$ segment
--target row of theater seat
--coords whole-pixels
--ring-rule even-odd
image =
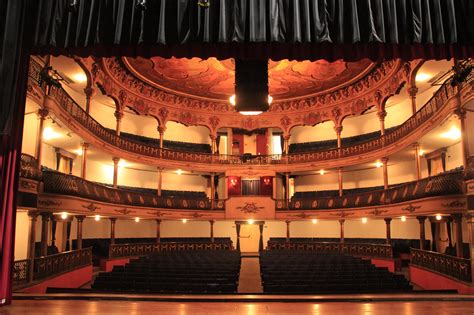
[[[124,266],[115,266],[112,272],[106,273],[100,273],[93,283],[92,288],[98,290],[129,292],[156,293],[236,293],[240,269],[240,252],[234,251],[176,251],[172,252],[163,252],[150,256],[132,260]]]
[[[343,293],[368,293],[401,292],[411,291],[412,287],[402,275],[391,274],[386,268],[379,268],[372,265],[370,261],[341,254],[288,250],[273,250],[260,253],[260,262],[262,282],[265,293],[306,294]]]
[[[187,191],[165,190],[161,190],[161,196],[164,197],[174,198],[193,199],[208,199],[206,193],[202,191]],[[118,188],[135,192],[156,195],[158,190],[149,188],[134,187],[119,185]],[[113,185],[105,185],[111,187]]]

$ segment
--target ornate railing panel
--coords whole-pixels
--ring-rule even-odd
[[[97,183],[91,182],[75,176],[68,175],[53,171],[43,171],[44,192],[48,193],[75,196],[110,203],[146,207],[177,209],[204,210],[212,210],[212,202],[208,199],[194,199],[163,197],[155,195],[120,189],[111,188]],[[225,202],[221,200],[216,200],[214,204],[214,210],[225,210]]]
[[[392,258],[393,254],[392,246],[383,244],[369,244],[331,243],[309,242],[303,243],[281,242],[268,242],[267,250],[302,250],[322,252],[335,252],[358,256],[369,257]]]
[[[276,210],[325,210],[345,208],[352,208],[381,205],[413,200],[429,197],[459,194],[463,194],[463,176],[462,171],[454,171],[443,174],[399,185],[395,187],[385,190],[379,190],[344,196],[304,198],[292,198],[289,203],[285,200],[276,200]]]
[[[42,174],[40,169],[39,169],[37,160],[34,157],[27,154],[22,153],[21,155],[20,166],[20,177],[29,179],[38,180],[40,179]]]
[[[35,258],[34,267],[34,280],[39,280],[43,279],[66,272],[82,267],[92,264],[92,248],[87,248],[78,250],[70,251],[43,257]]]
[[[158,252],[165,251],[197,250],[232,250],[232,245],[227,243],[150,243],[146,244],[115,244],[109,246],[109,258],[128,257],[146,255]]]
[[[337,149],[333,149],[313,152],[284,155],[261,155],[257,156],[235,155],[215,155],[203,153],[179,151],[164,149],[137,141],[118,136],[113,132],[105,128],[82,109],[67,93],[62,87],[53,85],[49,90],[49,95],[55,99],[60,106],[84,128],[101,140],[118,148],[135,154],[170,160],[201,163],[213,163],[239,165],[262,165],[303,163],[330,160],[364,154],[394,143],[416,130],[422,124],[432,118],[446,103],[456,93],[456,89],[450,85],[448,79],[425,105],[399,127],[378,138],[355,144]],[[36,85],[40,84],[39,71],[42,67],[32,60],[29,76],[32,82]]]
[[[26,260],[19,260],[14,262],[12,269],[12,273],[13,285],[15,286],[24,284],[28,282],[29,278],[28,276],[29,272],[29,267],[30,263],[29,260],[25,259]]]
[[[472,282],[471,267],[471,261],[467,259],[446,255],[435,252],[427,251],[416,249],[411,249],[411,265],[422,267],[454,278],[466,282]]]

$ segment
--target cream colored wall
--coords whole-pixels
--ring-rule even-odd
[[[36,113],[32,113],[25,116],[24,121],[24,125],[22,145],[22,152],[30,155],[35,157],[36,142],[38,123],[38,119]]]
[[[208,128],[201,126],[187,126],[172,121],[168,121],[166,125],[166,130],[164,135],[164,139],[167,140],[178,141],[191,143],[195,143],[212,144],[209,136],[210,132]]]
[[[256,136],[257,135],[253,134],[249,136],[248,135],[244,135],[244,153],[249,153],[253,155],[256,155],[257,151],[256,142],[257,144]]]
[[[16,217],[15,234],[15,238],[14,259],[17,260],[27,259],[28,242],[29,232],[29,219],[26,211],[17,211]]]

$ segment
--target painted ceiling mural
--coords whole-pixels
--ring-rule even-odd
[[[216,100],[227,100],[234,92],[234,59],[220,61],[214,58],[203,60],[199,58],[175,58],[167,59],[160,57],[154,57],[149,59],[141,58],[124,58],[123,62],[135,76],[158,88],[191,97],[201,97]],[[279,61],[269,61],[269,93],[276,101],[303,98],[336,89],[348,84],[354,80],[363,76],[375,66],[371,61],[367,60],[356,62],[346,62],[341,60],[333,62],[328,62],[324,60],[299,62],[286,60]]]

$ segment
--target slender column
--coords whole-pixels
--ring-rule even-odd
[[[215,220],[211,220],[209,221],[210,225],[210,239],[211,243],[214,243],[215,242],[214,237],[214,226]]]
[[[216,139],[217,139],[216,135],[212,134],[209,135],[211,136],[209,136],[211,140],[211,150],[212,154],[216,154],[217,150],[217,146]]]
[[[37,113],[38,119],[38,126],[36,142],[35,155],[36,160],[37,159],[38,163],[38,167],[41,168],[42,149],[43,147],[43,140],[44,122],[49,114],[49,110],[45,108],[40,108]]]
[[[83,221],[85,218],[85,216],[83,215],[77,215],[79,216],[75,216],[75,217],[77,221],[77,250],[82,249],[82,237],[83,225]]]
[[[29,261],[29,265],[28,276],[29,282],[33,281],[34,267],[35,250],[36,234],[36,228],[37,218],[39,214],[37,211],[30,211],[28,212],[29,222],[29,236],[27,253],[27,257]]]
[[[160,196],[162,195],[162,174],[163,168],[161,167],[157,167],[158,171],[158,180],[157,191],[157,195]]]
[[[47,256],[48,242],[49,223],[51,215],[49,212],[43,212],[42,214],[41,212],[42,221],[41,240],[41,249],[40,256]]]
[[[123,110],[116,110],[114,114],[114,115],[116,119],[116,135],[119,136],[120,136],[121,130],[121,122],[124,115],[124,114]]]
[[[384,189],[388,189],[388,158],[383,158],[381,159],[383,166],[383,173]]]
[[[420,180],[421,178],[421,172],[420,151],[420,147],[418,143],[414,143],[413,146],[415,150],[414,153],[415,153],[416,169],[417,176],[417,180]]]
[[[273,176],[272,179],[272,197],[275,201],[277,197],[277,188],[276,190],[277,184],[277,180],[276,176]]]
[[[84,142],[83,144],[82,142],[82,158],[81,173],[81,177],[84,179],[86,179],[87,160],[87,154],[89,146],[89,144]]]
[[[385,134],[385,118],[387,114],[387,113],[384,108],[383,110],[378,111],[377,115],[378,115],[380,123],[380,128],[381,136],[384,136]]]
[[[264,222],[263,222],[259,224],[260,237],[259,238],[259,253],[261,250],[262,252],[264,248],[263,243],[263,236]]]
[[[338,149],[341,149],[342,147],[342,140],[341,136],[342,134],[343,126],[335,126],[334,129],[336,133],[337,137],[337,145]]]
[[[338,176],[339,192],[339,196],[342,196],[343,194],[343,169],[344,168],[340,167],[338,169]]]
[[[110,229],[110,244],[113,245],[115,244],[115,228],[116,218],[110,218],[110,224],[111,222]]]
[[[384,218],[384,220],[386,224],[386,244],[391,244],[391,224],[392,218]]]
[[[289,142],[290,136],[289,134],[287,135],[283,135],[284,145],[283,152],[284,154],[288,154],[289,152]]]
[[[287,220],[285,221],[286,225],[286,242],[290,242],[290,225],[291,221],[289,220]]]
[[[459,214],[453,214],[450,216],[454,219],[455,225],[455,233],[456,253],[457,257],[463,258],[463,243],[462,222],[462,217],[463,217],[461,213],[457,213]]]
[[[285,198],[287,202],[288,205],[289,203],[290,196],[289,183],[289,173],[285,173]]]
[[[344,227],[345,219],[341,219],[339,220],[340,226],[340,243],[344,243]]]
[[[116,188],[117,188],[118,180],[118,169],[120,158],[116,157],[114,157],[113,160],[114,164],[113,179],[113,187]]]
[[[156,243],[160,243],[161,241],[161,224],[162,220],[160,219],[156,219]]]
[[[210,186],[211,190],[210,195],[211,193],[211,208],[214,209],[215,201],[215,173],[211,173],[210,182],[211,180]]]
[[[412,111],[412,115],[414,115],[415,114],[417,110],[416,105],[416,97],[418,92],[418,88],[416,86],[412,86],[408,91],[411,99]]]
[[[164,148],[164,135],[166,128],[161,126],[160,125],[157,129],[159,133],[160,137],[160,148]]]
[[[464,170],[467,170],[468,166],[467,165],[467,159],[470,155],[469,149],[468,134],[467,134],[465,125],[466,111],[465,109],[460,107],[461,102],[459,94],[457,97],[459,100],[459,107],[455,110],[455,114],[458,116],[460,123],[461,130],[462,144],[462,152],[463,164]]]
[[[420,248],[421,250],[425,250],[425,221],[427,217],[425,216],[418,216],[417,218],[419,222],[420,226]]]
[[[240,222],[236,222],[236,233],[237,239],[236,250],[239,251],[240,251],[240,232],[241,224]]]
[[[95,95],[96,91],[94,88],[90,87],[86,87],[85,89],[84,87],[84,91],[86,98],[86,106],[85,110],[87,114],[90,114],[90,109],[92,97]]]

